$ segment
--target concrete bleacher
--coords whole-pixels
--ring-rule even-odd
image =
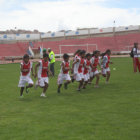
[[[135,34],[119,35],[118,35],[110,37],[91,37],[83,39],[73,39],[57,41],[47,41],[39,42],[41,41],[36,42],[32,42],[33,48],[35,48],[42,47],[47,49],[50,48],[56,53],[54,54],[59,54],[60,52],[59,45],[73,45],[90,44],[97,44],[98,48],[101,52],[103,52],[107,49],[111,49],[113,51],[111,52],[116,52],[129,51],[128,48],[125,47],[129,46],[133,46],[133,43],[136,42],[140,43],[140,33],[133,33]],[[0,57],[9,56],[23,56],[27,51],[30,45],[30,43],[28,42],[16,42],[18,43],[10,44],[0,44]],[[80,47],[75,46],[71,46],[69,47],[63,46],[61,51],[63,51],[60,53],[73,53],[78,49],[85,49],[86,47],[86,45],[84,46],[78,46]],[[90,48],[89,51],[91,52],[96,49],[95,48],[95,47],[88,48]]]

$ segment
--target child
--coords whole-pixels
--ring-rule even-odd
[[[111,49],[110,51],[109,49],[107,50],[106,51],[103,56],[102,67],[103,67],[102,70],[102,74],[105,78],[106,76],[106,83],[108,83],[110,78],[110,72],[109,63],[113,64],[111,63],[113,62],[110,62]]]
[[[49,83],[48,74],[48,73],[52,74],[51,73],[49,69],[49,55],[47,54],[43,54],[43,59],[38,62],[38,64],[36,64],[35,69],[35,79],[37,76],[37,69],[39,66],[38,74],[39,80],[38,78],[39,85],[42,89],[43,87],[43,93],[42,91],[41,97],[46,97],[46,95],[45,95],[48,88]]]
[[[26,83],[28,83],[28,86],[26,86],[26,93],[30,92],[27,90],[32,87],[33,87],[33,82],[30,76],[31,71],[33,76],[34,74],[33,73],[32,62],[29,61],[29,55],[27,54],[26,53],[23,57],[23,62],[21,64],[21,74],[19,83],[18,87],[20,87],[21,88],[20,93],[20,97],[23,98],[23,93]]]
[[[91,63],[93,67],[93,69],[90,74],[91,79],[89,80],[92,81],[95,76],[96,78],[96,83],[94,87],[97,88],[99,87],[99,81],[100,77],[99,76],[99,72],[97,68],[97,67],[99,64],[99,58],[100,52],[98,50],[94,51],[93,55],[94,54],[92,58],[91,59]]]
[[[76,60],[77,61],[78,58],[81,51],[82,50],[78,50],[74,53],[73,64]],[[74,74],[72,70],[71,74],[72,72],[72,82],[76,81],[75,80]]]
[[[88,82],[90,78],[89,72],[90,68],[93,68],[90,61],[91,57],[91,54],[89,53],[87,54],[86,55],[85,65],[84,72],[84,82],[85,82],[83,86],[83,89],[85,89],[87,84],[88,84]]]
[[[78,82],[79,82],[79,86],[77,90],[80,91],[81,86],[82,88],[83,82],[83,74],[82,67],[83,69],[84,60],[85,52],[84,51],[80,51],[79,57],[78,54],[74,62],[73,63],[72,67],[72,71],[74,75],[74,79]]]
[[[58,77],[58,88],[57,92],[60,93],[60,89],[62,85],[64,80],[66,80],[65,84],[64,82],[64,87],[66,90],[69,83],[70,85],[71,79],[69,73],[70,68],[69,55],[68,54],[64,54],[63,57],[64,60],[61,64],[61,71]]]
[[[82,73],[84,73],[85,59],[85,53],[86,53],[83,49],[80,53],[80,63],[78,69],[78,73],[80,76],[80,80],[81,78],[78,89],[76,90],[80,91],[83,85],[84,81],[84,74]]]

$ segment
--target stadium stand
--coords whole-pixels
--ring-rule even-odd
[[[45,48],[51,48],[55,53],[56,54],[60,54],[60,50],[59,46],[62,45],[71,45],[92,44],[96,44],[101,52],[103,52],[107,49],[111,49],[112,51],[116,53],[121,52],[130,51],[130,47],[132,46],[134,42],[136,42],[140,43],[140,26],[131,26],[127,27],[119,27],[115,28],[115,34],[114,32],[114,28],[94,29],[87,30],[71,31],[63,32],[36,34],[31,34],[33,35],[27,34],[4,35],[0,35],[0,41],[2,41],[2,43],[0,43],[0,58],[7,57],[11,57],[23,56],[25,53],[29,52],[29,47],[34,51],[32,52],[38,53],[40,52],[38,48],[40,47]],[[63,46],[61,49],[62,53],[73,53],[77,47],[75,46],[67,47]],[[79,48],[84,50],[86,46],[80,46]],[[93,49],[92,47],[89,49],[90,53]],[[59,36],[59,40],[55,40],[58,38]],[[64,38],[64,37],[68,37],[69,38]],[[8,42],[13,41],[10,43]],[[91,33],[90,34],[90,35],[87,34]]]

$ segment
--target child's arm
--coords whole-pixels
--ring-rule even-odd
[[[36,79],[37,75],[37,69],[40,65],[40,62],[36,64],[35,67],[35,74],[34,76]]]
[[[75,64],[81,60],[77,59],[75,59],[77,60],[73,62],[72,67],[72,72],[73,74],[74,66]]]

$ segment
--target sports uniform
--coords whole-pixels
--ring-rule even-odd
[[[97,57],[93,56],[90,61],[91,63],[94,68],[94,70],[91,70],[90,75],[90,77],[92,77],[98,74],[99,74],[99,72],[97,68],[97,67],[99,63],[99,57],[95,58]]]
[[[105,73],[110,72],[109,64],[110,62],[110,56],[109,55],[105,55],[103,58],[102,67],[102,74],[107,74]]]
[[[78,68],[78,72],[81,78],[81,80],[84,79],[84,73],[83,75],[84,69],[83,70],[84,67],[83,66],[85,62],[85,59],[80,57],[80,63]]]
[[[74,79],[77,81],[81,81],[81,77],[78,71],[78,70],[80,63],[81,59],[77,54],[74,59],[74,62],[78,60],[79,60],[74,66]]]
[[[58,85],[62,84],[64,80],[68,81],[72,81],[71,80],[69,73],[69,70],[67,70],[63,71],[63,69],[62,64],[63,66],[63,63],[65,68],[69,68],[70,64],[70,62],[67,62],[63,61],[61,65],[61,69],[60,73],[58,77]]]
[[[40,65],[39,64],[38,76],[38,80],[39,86],[44,87],[45,85],[46,82],[48,85],[49,81],[47,73],[49,65],[49,61],[46,61],[46,62],[43,60],[39,61]]]
[[[84,80],[85,82],[89,80],[90,79],[89,70],[90,72],[90,67],[91,63],[90,60],[86,59],[85,61],[85,65],[86,67],[84,69]]]
[[[18,87],[25,87],[26,83],[31,84],[33,84],[33,82],[30,76],[31,71],[32,67],[32,62],[29,61],[27,64],[23,61],[21,64],[21,65],[23,69],[23,70],[27,70],[27,72],[21,72],[21,74],[20,79]]]

